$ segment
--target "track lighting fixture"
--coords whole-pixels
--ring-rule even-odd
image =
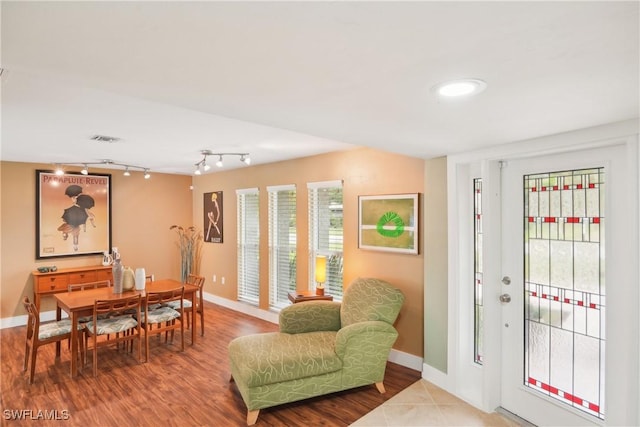
[[[101,161],[95,162],[84,162],[58,163],[56,164],[55,175],[63,175],[65,172],[63,166],[82,166],[80,173],[86,176],[89,172],[89,165],[108,166],[119,166],[125,168],[123,175],[126,176],[131,176],[130,169],[136,169],[144,172],[144,178],[148,180],[151,176],[148,168],[141,166],[132,165],[116,162],[110,159],[106,159]]]
[[[207,162],[207,156],[218,156],[218,160],[214,164],[219,168],[223,167],[223,156],[239,156],[241,161],[247,165],[249,165],[251,161],[248,153],[215,153],[209,150],[202,150],[201,153],[204,157],[199,162],[195,163],[195,168],[194,175],[200,175],[204,172],[210,170],[211,166]]]

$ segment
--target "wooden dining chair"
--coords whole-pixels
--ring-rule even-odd
[[[80,291],[88,289],[95,289],[105,287],[111,287],[111,280],[102,280],[104,281],[99,281],[83,283],[71,284],[68,285],[68,291],[71,292]],[[89,315],[87,316],[82,316],[78,318],[78,322],[83,323],[89,322],[93,316]],[[104,315],[103,317],[108,317],[108,315]]]
[[[187,283],[192,284],[198,287],[197,291],[194,298],[196,305],[196,314],[200,314],[201,331],[201,335],[204,336],[204,310],[203,287],[205,280],[204,276],[200,276],[192,274],[188,274]],[[191,314],[192,301],[185,299],[183,304],[187,322],[188,330],[191,326],[190,312]],[[168,304],[167,305],[173,308],[177,308],[178,302],[175,301]],[[195,319],[192,320],[195,324]]]
[[[99,347],[112,344],[126,343],[130,342],[133,348],[134,341],[137,341],[137,347],[138,361],[141,361],[141,327],[135,316],[140,319],[142,297],[139,293],[135,295],[112,299],[98,300],[94,301],[92,320],[84,324],[85,328],[85,332],[91,343],[91,350],[93,350],[93,369],[94,377],[97,376],[98,352]],[[106,340],[98,340],[98,337],[104,335],[116,337]],[[133,310],[135,314],[124,314],[128,310]],[[109,316],[105,318],[101,318],[105,315]],[[85,350],[89,352],[89,347]],[[125,344],[125,349],[128,348]]]
[[[41,323],[40,320],[39,312],[34,303],[33,304],[26,295],[23,300],[24,307],[28,314],[24,364],[23,371],[26,371],[29,367],[29,384],[33,384],[37,356],[37,352],[39,347],[47,344],[56,343],[56,359],[60,358],[61,350],[60,342],[66,339],[70,339],[72,325],[70,319]],[[84,354],[84,349],[82,337],[80,333],[79,338],[79,344],[81,361]],[[81,329],[82,325],[78,324],[78,328]]]
[[[148,362],[150,350],[149,341],[150,335],[165,333],[165,342],[168,342],[168,334],[171,333],[171,340],[173,343],[174,332],[179,329],[181,336],[181,351],[184,351],[184,326],[183,317],[184,285],[170,290],[146,293],[145,308],[140,319],[141,327],[145,334],[145,361]],[[175,309],[166,305],[171,302],[177,302],[178,306]],[[158,308],[151,310],[151,306],[160,306]]]

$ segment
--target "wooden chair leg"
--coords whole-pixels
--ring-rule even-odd
[[[259,413],[260,410],[254,410],[252,411],[248,411],[247,416],[247,425],[250,426],[255,424],[257,420]]]
[[[27,370],[28,366],[29,357],[30,351],[30,347],[28,341],[27,342],[25,346],[25,354],[23,368],[23,372]]]
[[[97,378],[97,336],[93,334],[93,376]]]
[[[33,382],[35,374],[35,370],[37,351],[37,346],[35,345],[31,347],[30,352],[30,359],[29,380],[29,384],[33,384]]]
[[[204,336],[204,311],[203,307],[201,307],[199,312],[200,316],[201,324],[201,336]]]
[[[150,328],[149,324],[144,326],[148,329],[144,329],[145,335],[145,363],[149,361],[149,354],[150,350],[149,341],[149,332]]]
[[[375,383],[375,385],[378,390],[381,394],[384,394],[386,391],[383,382],[379,382]]]

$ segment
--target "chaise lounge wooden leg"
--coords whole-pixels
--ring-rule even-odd
[[[258,409],[259,410],[248,411],[247,416],[247,425],[250,426],[255,424],[257,420],[260,410]]]
[[[375,385],[378,390],[381,394],[384,394],[386,391],[383,382],[379,382],[375,383]]]

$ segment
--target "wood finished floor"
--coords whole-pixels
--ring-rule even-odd
[[[178,334],[173,344],[160,343],[155,335],[151,340],[150,363],[139,363],[132,354],[109,348],[100,348],[98,355],[98,378],[93,378],[91,360],[75,380],[69,377],[70,360],[65,341],[60,360],[55,360],[55,344],[39,348],[34,385],[29,386],[26,373],[22,372],[26,326],[0,330],[1,383],[0,416],[2,426],[48,425],[117,427],[134,426],[246,426],[246,408],[234,383],[229,381],[230,375],[227,354],[227,345],[233,338],[244,335],[277,330],[277,325],[210,303],[205,303],[205,337],[199,336],[195,346],[191,346],[190,334],[185,334],[186,350],[181,354]],[[420,372],[388,362],[385,380],[386,394],[380,394],[373,385],[262,410],[255,426],[348,426],[401,391],[420,379]],[[26,420],[11,420],[8,411],[31,411],[30,417],[57,415],[59,419],[68,417],[66,421]]]

